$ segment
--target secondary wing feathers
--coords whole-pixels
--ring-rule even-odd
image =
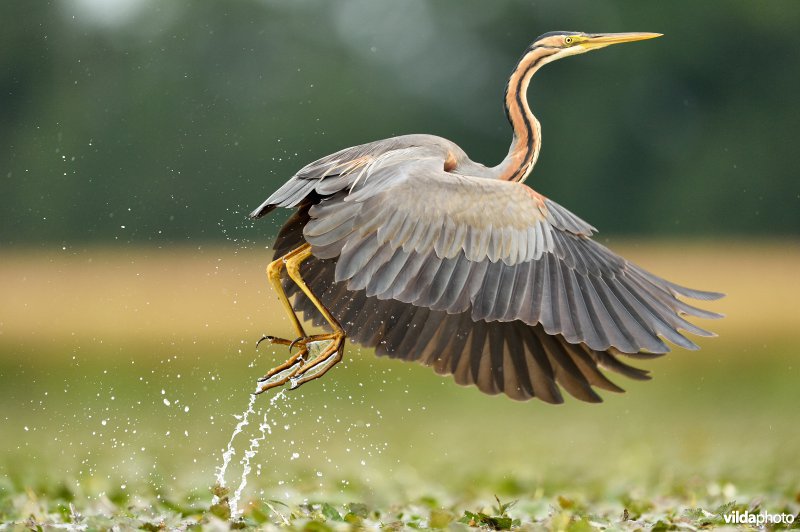
[[[394,149],[373,152],[367,147],[352,148],[310,164],[264,203],[291,207],[314,193],[321,199],[309,209],[310,218],[303,233],[318,258],[337,258],[335,281],[346,281],[351,290],[366,290],[368,295],[457,314],[471,308],[473,321],[522,321],[530,325],[541,324],[547,334],[560,334],[570,343],[586,343],[591,349],[604,350],[614,347],[625,353],[651,352],[663,353],[669,350],[662,337],[685,348],[697,348],[680,330],[702,335],[710,334],[680,317],[685,314],[707,318],[719,315],[697,309],[679,300],[678,296],[712,299],[720,295],[684,288],[664,280],[628,262],[589,238],[595,229],[570,212],[522,184],[444,171],[445,155],[439,146],[418,147],[397,140]]]
[[[520,321],[508,322],[474,321],[469,310],[455,314],[433,310],[392,299],[383,300],[367,295],[366,290],[352,290],[348,283],[334,281],[336,261],[313,258],[303,264],[301,272],[310,287],[335,316],[350,332],[351,340],[367,347],[374,347],[377,354],[421,363],[429,366],[442,375],[452,374],[458,384],[475,385],[483,392],[492,394],[503,393],[514,399],[523,400],[535,397],[550,403],[564,402],[558,385],[580,400],[595,402],[601,400],[592,387],[619,392],[623,390],[615,385],[600,371],[600,367],[636,378],[646,378],[646,372],[627,365],[618,360],[619,353],[600,353],[580,344],[570,344],[561,335],[551,336],[540,325],[532,327]],[[276,241],[275,256],[279,257],[303,242],[302,228],[308,220],[307,204],[287,222]],[[293,299],[295,308],[319,327],[325,323],[311,302],[287,279],[284,283],[285,290]]]

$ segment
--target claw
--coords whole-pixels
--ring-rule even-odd
[[[306,338],[302,337],[298,337],[289,344],[289,350],[290,354],[293,348],[297,343],[301,343]]]
[[[257,341],[256,346],[256,350],[264,340],[268,341],[272,344],[285,345],[290,345],[289,340],[269,335],[264,335]]]
[[[332,339],[337,335],[333,334],[320,334],[318,335],[306,336],[302,336],[295,339],[288,344],[290,353],[294,346],[299,345],[305,347],[312,343]]]
[[[271,337],[267,335],[264,335],[257,341],[256,346],[256,350],[264,340],[270,340]]]

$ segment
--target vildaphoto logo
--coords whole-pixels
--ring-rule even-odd
[[[753,525],[780,524],[792,524],[796,518],[793,514],[781,513],[772,514],[763,512],[761,513],[754,513],[747,511],[742,512],[737,511],[722,515],[726,524],[749,524]]]

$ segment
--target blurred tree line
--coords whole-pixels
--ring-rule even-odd
[[[45,1],[7,0],[0,5],[4,29],[0,36],[0,214],[0,244],[75,246],[91,242],[152,244],[225,239],[263,244],[285,216],[253,225],[244,216],[301,166],[339,148],[399,134],[424,132],[442,135],[460,144],[475,160],[494,165],[506,154],[511,135],[500,105],[507,76],[524,48],[540,33],[557,29],[588,31],[657,31],[667,35],[659,40],[621,46],[548,65],[533,79],[530,102],[543,127],[543,153],[528,183],[589,220],[605,234],[716,235],[797,235],[800,231],[800,183],[797,178],[800,66],[800,5],[795,0],[619,3],[582,1],[378,0],[240,0],[236,1],[76,0]]]

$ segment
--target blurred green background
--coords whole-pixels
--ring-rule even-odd
[[[415,365],[377,359],[350,346],[343,365],[269,409],[260,399],[256,419],[265,414],[276,422],[256,458],[244,495],[249,498],[369,500],[382,504],[432,495],[445,499],[571,493],[578,497],[644,493],[693,497],[770,497],[769,501],[792,500],[800,490],[799,371],[800,183],[797,178],[800,68],[800,10],[794,0],[633,3],[428,1],[243,1],[64,0],[57,2],[10,0],[0,4],[0,180],[0,423],[0,495],[45,494],[65,500],[181,498],[206,505],[216,466],[257,377],[286,353],[252,346],[261,333],[291,334],[263,274],[271,238],[287,214],[252,223],[244,216],[303,164],[340,148],[398,134],[432,132],[457,142],[476,160],[493,165],[505,155],[511,135],[500,105],[506,78],[523,49],[539,34],[552,30],[663,32],[660,40],[617,47],[549,65],[532,82],[530,102],[543,127],[544,151],[528,183],[601,228],[600,240],[651,270],[683,284],[730,294],[710,309],[729,314],[722,322],[701,324],[721,333],[698,353],[679,352],[644,365],[656,375],[651,383],[619,382],[630,391],[599,406],[571,402],[559,407],[487,397]],[[243,445],[259,434],[254,420],[238,441],[229,483],[238,484]]]
[[[795,43],[800,11],[795,1],[607,4],[594,2],[360,1],[309,1],[156,2],[147,0],[66,0],[59,2],[5,1],[0,16],[8,22],[0,38],[0,128],[2,243],[18,245],[99,242],[162,243],[263,235],[263,225],[253,234],[242,217],[302,165],[339,148],[399,134],[426,132],[442,135],[459,143],[475,160],[495,165],[506,153],[511,136],[500,103],[506,79],[522,51],[538,34],[555,29],[594,31],[656,31],[666,34],[661,40],[610,49],[550,65],[532,82],[531,103],[543,126],[544,149],[530,184],[563,202],[607,233],[639,235],[674,234],[683,236],[733,234],[796,235],[800,229],[797,140],[800,46]]]

